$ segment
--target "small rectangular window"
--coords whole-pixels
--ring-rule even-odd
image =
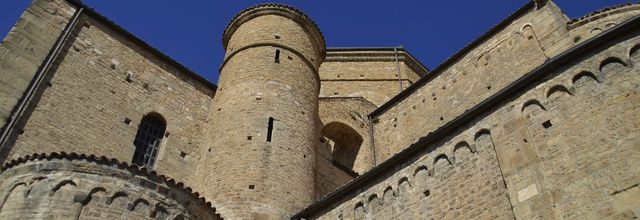
[[[280,50],[278,49],[276,49],[275,57],[275,61],[273,62],[278,63],[280,63],[280,58],[279,60],[280,56]]]
[[[274,118],[270,117],[268,123],[267,140],[267,142],[271,142],[272,138],[273,128],[274,122]]]

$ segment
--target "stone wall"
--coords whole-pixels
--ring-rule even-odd
[[[451,59],[451,64],[446,63],[433,71],[417,83],[405,97],[386,104],[380,112],[373,116],[376,120],[374,127],[376,152],[380,162],[391,156],[463,113],[481,101],[486,99],[528,72],[540,65],[561,48],[565,50],[572,45],[565,28],[566,21],[555,5],[551,3],[538,10],[530,3],[507,20],[485,39],[480,39],[477,44],[473,44]]]
[[[2,77],[0,77],[0,126],[4,126],[8,119],[14,111],[18,102],[26,92],[28,87],[35,75],[38,69],[60,35],[75,11],[75,9],[62,0],[51,1],[37,0],[32,3],[20,17],[15,25],[0,44],[0,73],[2,73]]]
[[[506,188],[503,181],[492,141],[491,133],[484,129],[473,128],[431,148],[417,159],[409,160],[401,164],[403,168],[397,169],[390,175],[379,176],[380,181],[360,187],[355,194],[349,196],[346,200],[336,204],[332,210],[316,216],[308,216],[309,219],[394,219],[414,219],[418,218],[431,219],[513,219]]]
[[[617,6],[600,10],[583,17],[574,20],[568,24],[568,28],[573,39],[576,43],[581,43],[635,16],[639,14],[640,4],[632,4]]]
[[[320,87],[318,68],[324,57],[324,41],[316,42],[323,37],[312,21],[299,11],[290,7],[278,4],[262,4],[243,11],[231,21],[223,36],[226,53],[219,79],[219,87],[214,100],[209,122],[207,148],[204,152],[203,165],[199,173],[199,187],[207,198],[211,198],[218,206],[223,217],[234,219],[280,219],[289,217],[292,213],[313,201],[316,157],[315,147],[319,139],[317,131],[318,111],[318,94]]]
[[[334,191],[352,179],[356,175],[365,173],[374,166],[373,153],[371,146],[371,137],[369,124],[366,115],[377,107],[363,98],[353,98],[320,98],[319,107],[320,124],[319,131],[321,135],[317,148],[316,181],[316,198],[320,198],[325,195]]]
[[[314,191],[314,198],[317,200],[336,190],[356,177],[355,172],[335,164],[332,159],[332,150],[331,146],[328,142],[326,143],[319,144],[317,151],[315,172]]]
[[[341,133],[334,136],[346,139],[359,139],[357,138],[348,137],[347,130],[354,130],[361,139],[358,152],[354,152],[355,159],[352,165],[345,164],[354,171],[361,174],[364,173],[373,167],[373,154],[371,146],[371,137],[367,114],[377,107],[364,98],[356,98],[336,97],[334,98],[320,98],[319,114],[321,122],[320,133],[325,139],[327,143],[336,141],[328,133],[337,133],[328,131],[327,126],[333,123],[337,123],[345,125],[336,130]]]
[[[493,120],[497,123],[495,143],[508,188],[515,215],[519,218],[600,219],[606,218],[619,219],[640,217],[640,191],[637,186],[640,182],[639,124],[640,108],[640,52],[640,39],[637,25],[632,38],[610,42],[602,47],[610,48],[588,54],[571,65],[557,71],[558,75],[528,91],[493,114]]]
[[[103,157],[99,158],[85,155],[52,153],[48,155],[43,154],[30,156],[12,161],[5,167],[0,175],[0,219],[195,219],[210,220],[221,219],[211,204],[179,183],[143,169]]]
[[[545,69],[530,75],[536,81],[519,83],[520,91],[505,93],[497,104],[486,104],[488,109],[475,109],[473,118],[459,120],[460,125],[440,139],[425,140],[426,146],[415,146],[419,154],[387,167],[387,172],[382,172],[340,197],[336,197],[326,210],[308,214],[305,218],[334,219],[386,219],[396,216],[405,219],[421,216],[437,219],[572,219],[632,219],[640,216],[640,188],[639,150],[640,143],[638,118],[640,113],[640,32],[637,28],[640,20],[635,20],[635,24],[600,42],[591,43],[589,51],[566,55],[563,61],[556,60]]]
[[[363,97],[377,106],[382,105],[392,97],[401,92],[399,80],[402,82],[402,88],[405,89],[414,83],[428,72],[427,69],[402,48],[398,48],[396,53],[392,48],[329,48],[327,52],[327,57],[320,67],[319,74],[320,72],[321,86],[320,97]],[[396,63],[396,54],[398,59]]]
[[[195,77],[187,70],[167,60],[143,45],[138,40],[96,15],[88,11],[83,15],[72,35],[53,65],[46,79],[46,84],[31,108],[23,123],[19,125],[22,131],[11,146],[8,160],[34,153],[61,151],[101,155],[108,155],[121,161],[131,162],[135,148],[133,144],[139,123],[144,115],[154,112],[160,114],[167,121],[167,126],[154,169],[190,185],[194,182],[192,178],[198,168],[203,140],[203,127],[209,110],[215,87],[207,82]]]

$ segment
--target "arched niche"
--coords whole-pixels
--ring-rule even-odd
[[[332,157],[334,162],[339,164],[349,169],[353,170],[355,161],[361,146],[363,142],[363,137],[354,129],[350,126],[346,124],[339,122],[332,122],[325,125],[322,131],[322,135],[332,141]]]

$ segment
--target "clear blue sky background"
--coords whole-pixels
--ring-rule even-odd
[[[284,0],[280,2],[292,5],[303,10],[317,23],[324,35],[329,47],[390,47],[402,45],[427,66],[432,69],[456,52],[528,2],[527,0],[442,1],[422,0]],[[251,0],[155,0],[151,1],[133,0],[84,0],[85,3],[153,46],[201,75],[213,83],[217,82],[219,66],[224,53],[221,41],[222,31],[230,19],[238,12],[245,8],[265,1]],[[630,0],[556,0],[556,2],[570,18],[576,18],[605,7],[634,2]],[[26,0],[5,0],[0,8],[0,35],[4,36],[8,32],[30,1]]]

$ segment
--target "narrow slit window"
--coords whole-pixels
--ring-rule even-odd
[[[267,142],[271,142],[272,138],[273,131],[274,119],[275,118],[270,117],[268,123],[267,140]]]
[[[145,166],[151,168],[154,166],[162,140],[164,136],[166,128],[166,122],[162,116],[153,113],[145,115],[141,121],[134,141],[135,151],[133,156],[132,163],[142,166]]]
[[[276,49],[275,58],[274,62],[276,63],[280,63],[280,50],[278,49]]]

